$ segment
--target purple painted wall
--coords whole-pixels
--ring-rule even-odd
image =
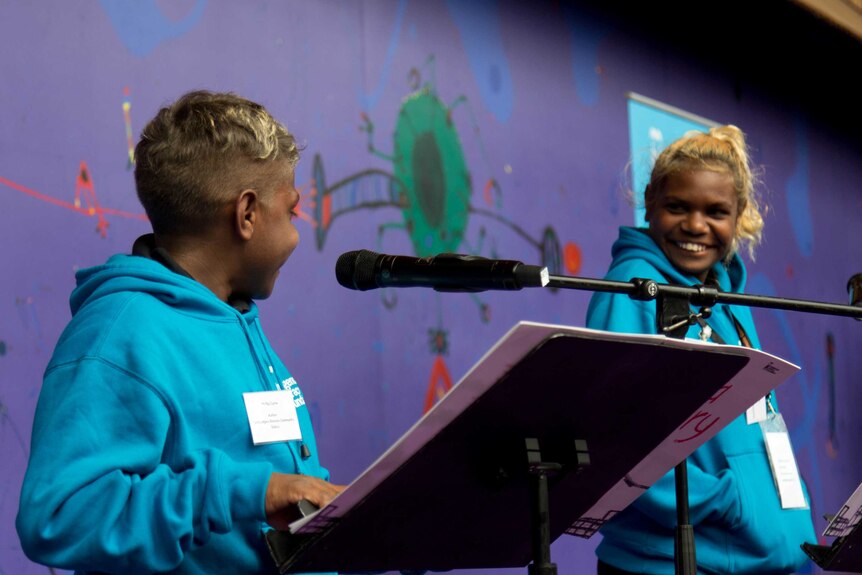
[[[304,240],[282,274],[274,296],[262,304],[265,325],[273,343],[302,386],[316,424],[323,459],[337,482],[348,483],[421,416],[429,385],[443,386],[442,368],[456,381],[508,328],[521,319],[583,325],[588,294],[531,291],[508,294],[439,294],[425,290],[362,293],[346,291],[334,282],[334,261],[344,251],[365,248],[387,253],[417,253],[432,237],[411,237],[403,224],[411,215],[394,206],[366,207],[370,202],[386,203],[397,166],[392,150],[411,133],[396,130],[405,99],[424,87],[438,127],[457,135],[463,160],[472,185],[467,222],[435,233],[464,232],[456,251],[539,263],[545,228],[554,229],[562,255],[560,273],[601,277],[617,227],[633,221],[624,193],[629,149],[625,94],[636,92],[719,122],[736,123],[748,133],[758,162],[764,165],[770,210],[763,247],[750,267],[750,292],[843,302],[847,277],[861,270],[862,244],[851,237],[862,221],[860,142],[821,118],[811,78],[784,77],[777,89],[726,67],[631,33],[631,22],[568,3],[356,1],[210,2],[203,0],[105,0],[87,3],[0,3],[0,227],[5,275],[0,294],[0,574],[44,573],[22,556],[13,525],[42,371],[69,315],[67,301],[78,268],[101,263],[109,254],[128,251],[134,238],[149,230],[134,192],[128,143],[162,104],[195,87],[233,91],[263,103],[307,145],[296,175],[308,221],[298,224]],[[764,349],[802,365],[803,373],[778,391],[817,516],[835,511],[862,478],[862,420],[852,408],[862,403],[860,325],[850,320],[757,311]],[[554,558],[564,573],[593,573],[595,542],[565,537],[553,545]],[[328,222],[315,209],[326,198],[333,210],[355,208]],[[835,339],[833,359],[827,358],[826,337]],[[754,54],[742,71],[756,70]],[[324,173],[313,173],[317,154]]]

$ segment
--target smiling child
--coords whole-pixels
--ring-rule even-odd
[[[672,143],[657,158],[644,196],[648,229],[622,227],[612,250],[613,260],[605,279],[623,281],[640,278],[687,286],[708,284],[726,292],[743,292],[747,272],[738,251],[744,245],[752,258],[763,227],[744,135],[737,127],[728,125],[711,129],[708,133],[691,133]],[[691,523],[694,527],[698,572],[730,574],[793,573],[807,561],[800,544],[816,540],[809,509],[783,509],[774,483],[760,425],[741,415],[687,459]],[[674,531],[676,520],[674,477],[671,471],[601,529],[603,539],[597,550],[599,575],[647,574],[670,575],[674,573]],[[587,327],[611,331],[657,334],[655,302],[636,301],[623,294],[598,293],[593,296],[587,314]],[[759,348],[759,341],[749,308],[717,304],[708,320],[710,331],[699,325],[691,326],[686,337]],[[769,420],[779,417],[773,393],[767,399]]]

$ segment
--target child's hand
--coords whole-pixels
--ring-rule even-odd
[[[305,499],[320,508],[324,507],[337,495],[344,490],[346,486],[335,485],[316,477],[303,475],[272,473],[266,492],[265,501],[265,509],[267,521],[271,526],[279,530],[287,530],[290,523],[300,518],[300,514],[296,504],[301,500]]]

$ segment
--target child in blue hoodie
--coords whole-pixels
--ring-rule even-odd
[[[737,250],[746,243],[750,256],[761,237],[763,221],[758,207],[744,134],[734,126],[713,127],[708,133],[692,133],[671,144],[657,158],[644,196],[648,229],[622,228],[612,250],[612,263],[606,278],[625,282],[637,277],[681,285],[711,284],[726,292],[743,292],[747,273]],[[687,459],[691,523],[694,527],[698,573],[723,574],[766,574],[793,573],[807,560],[799,545],[816,540],[809,509],[783,509],[774,484],[759,423],[748,424],[743,414]],[[598,547],[599,575],[649,574],[670,575],[674,573],[674,530],[676,523],[674,477],[671,471],[601,529],[603,539]],[[627,295],[597,293],[589,303],[587,327],[630,333],[657,333],[655,303],[631,300]],[[707,326],[693,325],[686,336],[760,348],[749,307],[715,305]],[[768,412],[776,413],[774,395],[769,395]]]
[[[274,566],[261,536],[264,529],[285,527],[296,515],[296,503],[304,499],[323,507],[343,488],[328,483],[328,472],[321,467],[304,395],[265,337],[254,300],[270,296],[280,270],[300,239],[292,221],[299,198],[293,182],[299,153],[293,136],[260,105],[231,94],[192,92],[160,111],[144,129],[136,150],[136,189],[154,230],[136,241],[132,255],[114,255],[103,265],[79,271],[71,301],[72,319],[62,334],[46,371],[34,421],[30,459],[21,494],[17,526],[24,552],[34,561],[80,573],[121,573],[234,574],[273,573]]]

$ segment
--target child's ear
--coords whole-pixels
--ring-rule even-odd
[[[259,209],[260,209],[260,200],[256,191],[252,189],[244,189],[235,200],[233,217],[235,230],[242,240],[250,240],[253,235]]]

